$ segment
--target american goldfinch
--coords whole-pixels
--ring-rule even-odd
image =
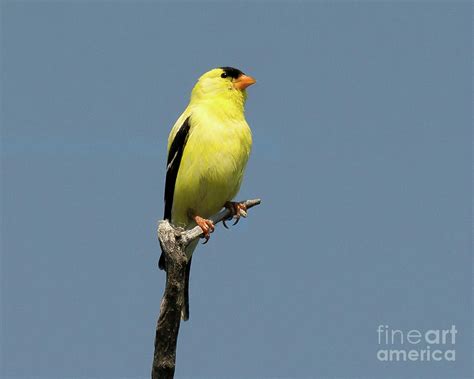
[[[239,190],[252,146],[252,138],[251,131],[245,119],[244,108],[247,96],[246,88],[256,82],[253,78],[232,67],[220,67],[212,70],[201,76],[192,91],[189,104],[172,128],[168,141],[168,153],[164,200],[164,217],[174,225],[189,229],[199,225],[207,242],[215,227],[208,218],[224,207],[230,208],[237,219],[246,215],[244,204],[231,202]],[[181,314],[183,320],[189,319],[189,278],[192,254],[197,244],[197,240],[187,247],[186,253],[189,259],[187,266],[183,308]],[[159,263],[160,269],[166,269],[165,256],[162,252]]]

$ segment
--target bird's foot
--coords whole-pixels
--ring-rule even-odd
[[[203,244],[207,243],[210,237],[210,233],[212,233],[213,232],[215,228],[214,224],[211,220],[207,219],[205,219],[199,216],[194,216],[194,220],[196,223],[202,230],[205,241]]]
[[[247,218],[247,208],[245,204],[240,202],[226,202],[224,206],[226,208],[230,210],[231,212],[231,216],[227,219],[230,220],[234,218],[235,218],[235,223],[234,221],[233,225],[236,225],[239,221],[241,217]],[[228,229],[228,227],[224,219],[223,222],[224,227]]]

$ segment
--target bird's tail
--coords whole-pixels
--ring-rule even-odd
[[[166,264],[164,252],[162,251],[161,255],[160,256],[158,265],[161,270],[166,270]]]
[[[199,240],[195,240],[186,249],[186,254],[188,257],[188,262],[186,267],[184,289],[184,300],[183,307],[181,311],[181,317],[183,321],[187,321],[189,318],[189,286],[190,272],[193,252],[195,249]],[[164,252],[162,251],[159,261],[159,268],[166,271],[166,264]]]
[[[186,254],[188,258],[188,262],[187,264],[185,276],[184,295],[184,302],[183,307],[181,313],[181,317],[183,321],[187,321],[189,318],[189,286],[190,272],[192,259],[192,255],[199,241],[199,238],[186,247]]]
[[[184,302],[183,307],[181,311],[181,319],[186,322],[189,318],[189,282],[192,257],[191,257],[188,262],[187,264],[185,276],[184,295]]]

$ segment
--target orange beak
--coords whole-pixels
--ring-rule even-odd
[[[238,78],[234,80],[234,87],[240,90],[243,90],[247,88],[247,87],[256,83],[256,80],[250,76],[248,76],[244,74],[243,74],[238,77]]]

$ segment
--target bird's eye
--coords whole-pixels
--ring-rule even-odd
[[[226,74],[225,72],[221,74],[221,78],[227,78],[228,74],[227,76],[227,72]]]

